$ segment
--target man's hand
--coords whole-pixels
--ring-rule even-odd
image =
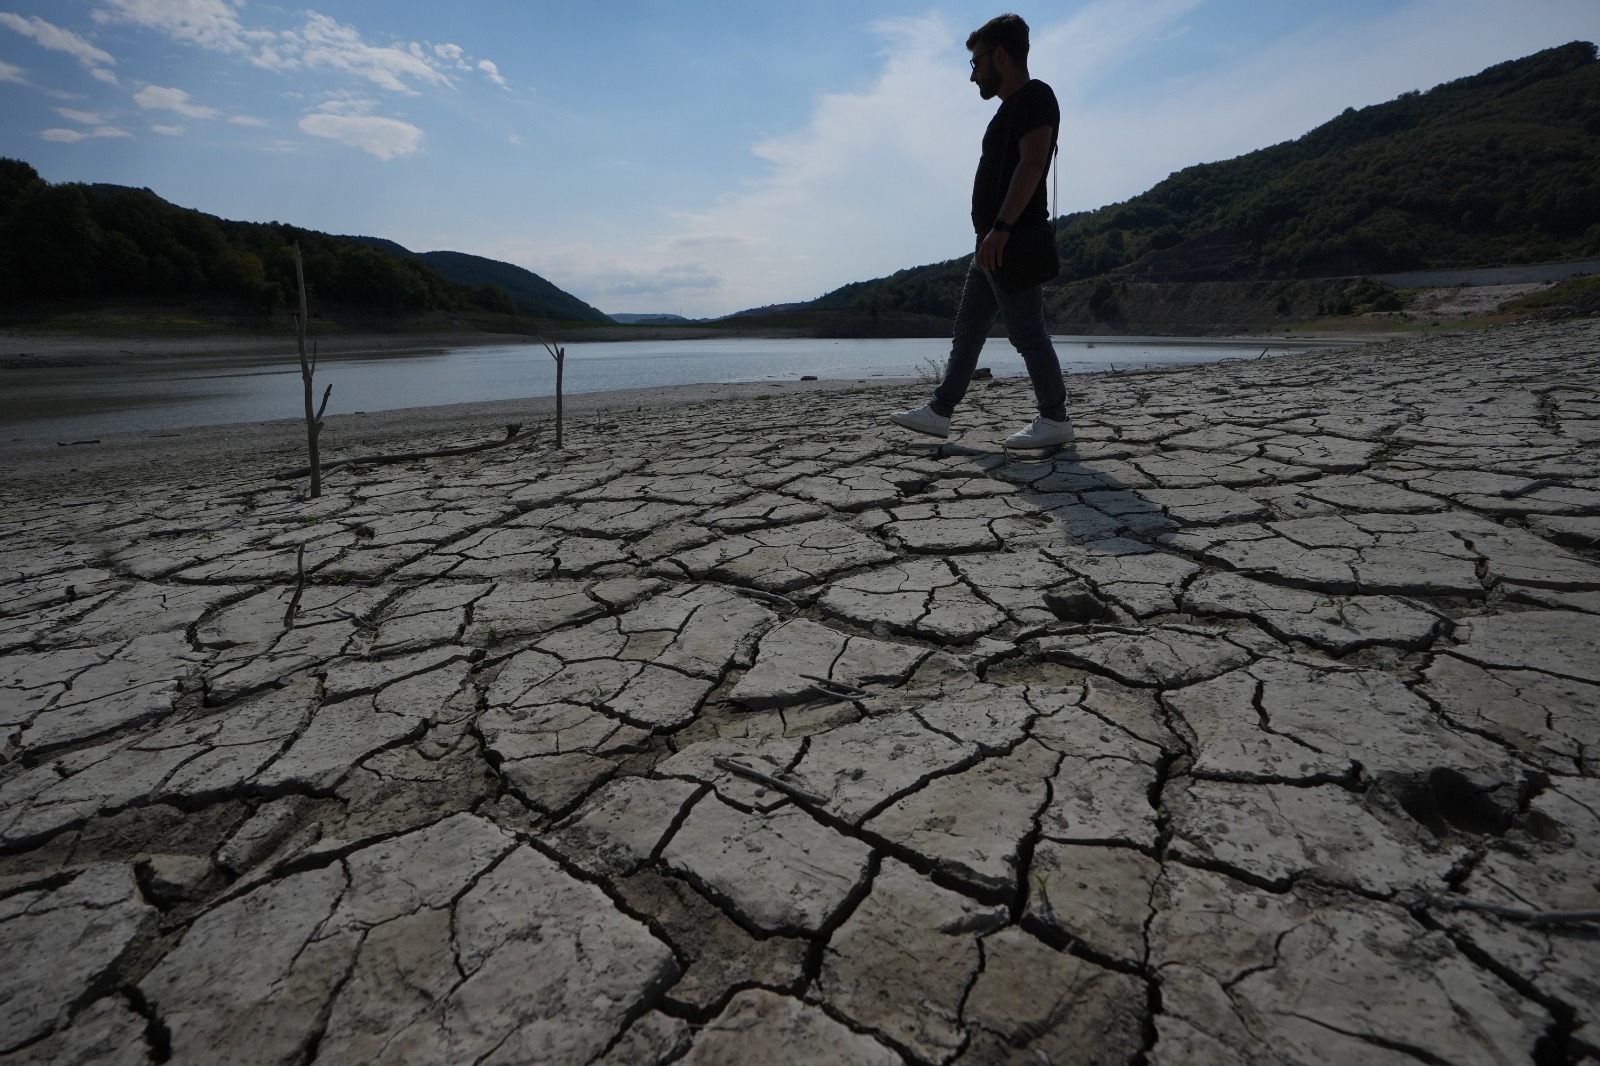
[[[991,229],[985,236],[977,252],[979,266],[985,269],[993,270],[1003,265],[1003,251],[1009,239],[1010,233],[1003,231]]]

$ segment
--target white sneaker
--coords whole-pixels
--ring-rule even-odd
[[[890,419],[893,424],[942,439],[948,436],[950,425],[950,418],[936,413],[926,404],[916,409],[891,414]]]
[[[1070,422],[1050,420],[1039,416],[1030,426],[1007,437],[1003,443],[1005,447],[1019,449],[1044,449],[1073,444],[1074,434]]]

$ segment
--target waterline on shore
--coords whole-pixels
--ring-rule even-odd
[[[201,352],[180,359],[6,369],[0,404],[0,435],[9,440],[82,438],[114,433],[169,430],[297,417],[302,412],[299,367],[293,358],[275,355],[211,356]],[[797,381],[807,377],[839,381],[882,382],[933,375],[942,365],[949,342],[929,338],[864,340],[717,338],[712,340],[607,342],[566,345],[565,393],[575,395],[672,386]],[[553,395],[554,363],[539,345],[516,344],[324,356],[318,373],[317,390],[333,385],[329,414],[347,414]],[[1327,341],[1057,337],[1064,371],[1076,373],[1207,362],[1331,346]],[[985,349],[983,362],[998,378],[1024,375],[1023,362],[1002,338]]]

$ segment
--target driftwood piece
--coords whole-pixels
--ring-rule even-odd
[[[1432,901],[1435,905],[1454,910],[1468,910],[1526,923],[1533,926],[1578,924],[1600,922],[1600,910],[1541,911],[1483,901],[1437,896]]]
[[[321,464],[321,470],[327,471],[346,466],[363,465],[376,465],[468,454],[503,446],[514,441],[537,437],[537,429],[522,434],[522,426],[519,422],[506,425],[506,434],[504,438],[471,445],[422,451],[350,457]],[[302,467],[279,472],[273,476],[279,480],[288,480],[305,476],[312,471],[310,467]]]
[[[778,778],[751,767],[724,757],[715,757],[712,762],[717,767],[775,789],[797,799],[802,799],[816,806],[823,806],[827,801],[825,797],[788,783]]]
[[[298,547],[296,560],[297,572],[296,587],[284,614],[284,629],[292,629],[298,612],[300,602],[304,589],[305,580],[304,561],[305,547],[302,543]]]

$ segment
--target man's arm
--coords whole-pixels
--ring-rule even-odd
[[[1014,172],[999,213],[999,219],[1013,224],[1023,211],[1049,167],[1052,144],[1052,129],[1048,124],[1027,132],[1020,140],[1020,161]],[[1009,236],[1006,232],[991,229],[978,249],[979,265],[990,270],[999,267],[1003,261],[1003,250]]]

